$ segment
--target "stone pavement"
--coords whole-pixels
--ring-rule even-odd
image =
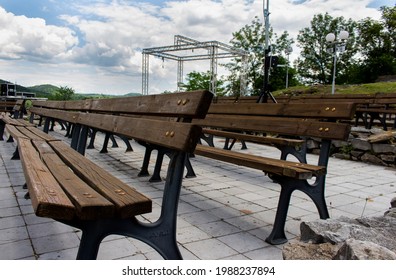
[[[269,245],[264,241],[271,230],[277,205],[280,187],[258,171],[200,157],[190,159],[198,177],[184,179],[180,198],[177,240],[184,259],[221,260],[219,259],[258,260],[265,259],[282,260],[282,245],[278,246]],[[35,217],[29,200],[23,198],[26,192],[23,188],[24,178],[19,160],[10,160],[16,144],[0,140],[0,260],[37,259],[42,260],[65,259],[75,259],[80,236],[80,231],[49,219]],[[331,158],[328,169],[326,197],[331,217],[353,217],[382,215],[389,208],[391,199],[396,196],[396,169]],[[110,148],[107,154],[98,153],[104,140],[99,134],[96,143],[96,149],[86,151],[88,157],[124,181],[153,199],[153,212],[141,218],[153,221],[159,216],[159,206],[161,202],[163,183],[149,183],[147,177],[141,178],[137,177],[143,155],[143,148],[131,140],[134,152],[125,152],[125,144],[118,139],[119,148]],[[124,259],[153,260],[162,259],[160,255],[148,246],[130,238],[115,236],[109,236],[102,242],[97,259]],[[319,219],[316,209],[312,202],[301,192],[294,192],[286,225],[287,235],[290,240],[299,236],[299,222]],[[273,148],[249,143],[247,153],[263,154],[279,158],[279,151]],[[60,131],[51,133],[67,141]],[[317,160],[317,155],[308,155],[309,162]],[[217,140],[217,145],[222,146],[221,141]],[[235,149],[241,149],[237,144]]]

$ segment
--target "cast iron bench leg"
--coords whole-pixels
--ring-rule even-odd
[[[81,229],[83,233],[77,257],[77,259],[96,259],[99,249],[101,241],[107,236],[113,234],[121,235],[135,238],[149,245],[157,251],[165,259],[181,260],[182,256],[178,248],[176,239],[177,209],[181,186],[186,155],[184,152],[171,155],[167,177],[165,184],[164,193],[161,210],[161,214],[158,220],[153,223],[144,223],[139,221],[135,218],[125,219],[105,219],[94,221],[83,221],[79,220],[67,221],[60,221],[66,224]]]
[[[306,155],[307,153],[307,149],[306,140],[303,145],[302,145],[300,149],[296,149],[295,147],[288,146],[276,147],[281,151],[281,155],[280,159],[282,160],[286,160],[289,154],[295,156],[299,162],[303,163],[307,163]]]
[[[153,152],[153,147],[152,147],[149,145],[144,145],[146,149],[145,150],[144,158],[142,166],[140,171],[138,175],[138,177],[144,177],[149,176],[148,168],[151,156],[152,150]]]
[[[214,147],[213,135],[209,135],[211,134],[207,135],[203,134],[201,135],[201,139],[205,141],[209,146]]]
[[[95,129],[91,129],[90,132],[91,130],[90,135],[90,141],[87,147],[87,149],[94,149],[94,143],[97,131],[99,130]]]
[[[300,190],[309,196],[312,200],[317,208],[320,219],[326,219],[330,217],[325,199],[325,175],[317,177],[315,182],[311,184],[306,180],[300,180],[276,175],[272,175],[271,178],[281,185],[281,191],[273,229],[270,235],[266,238],[266,242],[274,245],[286,243],[287,239],[284,231],[287,214],[292,193],[296,190]],[[318,162],[318,166],[328,166],[329,155],[331,146],[331,141],[327,140],[322,140],[319,158]]]

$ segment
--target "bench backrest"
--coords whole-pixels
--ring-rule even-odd
[[[354,115],[356,106],[352,103],[323,103],[316,103],[318,104],[284,103],[214,103],[210,106],[208,114],[204,120],[196,120],[193,122],[204,127],[220,128],[230,130],[252,131],[257,132],[271,133],[294,136],[302,136],[319,137],[323,139],[331,139],[344,140],[348,137],[350,130],[350,125],[337,122],[339,120],[352,119]]]
[[[204,117],[210,104],[213,95],[207,91],[192,91],[190,92],[183,92],[168,94],[151,95],[128,97],[123,97],[104,99],[92,99],[73,101],[33,101],[33,106],[35,107],[74,111],[80,111],[102,113],[124,114],[133,115],[147,115],[163,117],[167,116],[169,117],[200,118]]]
[[[16,103],[16,101],[7,101],[4,100],[0,101],[0,112],[12,112],[13,108]]]
[[[35,114],[46,117],[65,121],[125,136],[174,149],[189,152],[193,151],[202,129],[198,126],[189,124],[192,119],[204,118],[209,107],[213,96],[209,91],[194,91],[169,94],[153,95],[104,99],[96,99],[77,101],[34,101],[30,111]]]

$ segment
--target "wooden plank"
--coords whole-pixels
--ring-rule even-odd
[[[29,139],[26,135],[17,128],[18,127],[13,125],[7,124],[6,125],[6,129],[8,132],[14,139],[23,138]]]
[[[152,203],[150,199],[145,196],[102,169],[91,161],[69,147],[64,143],[60,141],[54,141],[49,143],[49,144],[63,161],[86,183],[93,189],[115,205],[116,215],[121,218],[129,218],[137,215],[151,212]]]
[[[66,101],[58,101],[40,100],[33,100],[32,103],[33,107],[39,107],[55,109],[64,109]]]
[[[39,155],[29,139],[22,138],[18,138],[18,148],[30,196],[34,210],[37,216],[58,219],[71,220],[74,216],[75,210],[74,206],[46,166],[41,160]]]
[[[173,149],[189,152],[193,152],[193,151],[201,133],[201,128],[187,123],[183,123],[143,118],[137,118],[89,113],[80,113],[77,122],[86,126],[122,135]]]
[[[39,152],[41,159],[47,166],[76,208],[76,216],[83,220],[88,220],[106,218],[113,218],[115,211],[115,206],[110,202],[94,190],[77,176],[73,172],[59,157],[45,141],[33,141],[33,144]]]
[[[61,141],[61,140],[54,137],[50,135],[35,127],[25,127],[27,128],[25,129],[31,133],[31,139],[37,139],[38,136],[38,139],[42,139],[46,141]]]
[[[324,175],[326,171],[325,167],[312,165],[269,158],[258,156],[227,150],[206,146],[198,144],[194,154],[235,164],[260,170],[267,173],[290,177],[298,179],[309,179],[315,176]]]
[[[61,141],[47,134],[42,132],[38,129],[34,127],[29,127],[17,126],[7,125],[6,128],[9,129],[9,132],[14,134],[12,137],[17,138],[21,137],[33,140],[57,141]]]
[[[233,132],[203,128],[202,133],[207,134],[228,138],[247,141],[255,143],[264,144],[276,145],[283,146],[288,146],[297,147],[303,145],[304,141],[305,140],[291,139],[281,138],[265,136],[261,136],[245,134]]]
[[[296,103],[292,104],[286,103],[227,103],[211,104],[208,114],[219,114],[242,115],[253,115],[287,117],[323,118],[349,119],[353,118],[356,106],[352,103],[341,103],[337,104],[320,102],[308,105]]]
[[[91,112],[110,112],[124,114],[132,114],[155,115],[165,116],[192,117],[203,118],[205,115],[213,97],[213,94],[208,91],[192,91],[188,92],[181,92],[169,94],[152,95],[104,99],[96,99],[92,101]]]
[[[35,108],[33,107],[29,110],[33,113],[42,116],[66,121],[72,123],[76,123],[77,117],[78,119],[79,112],[67,111],[59,110],[55,109],[39,108]]]
[[[251,116],[215,115],[209,115],[203,120],[194,120],[193,123],[206,127],[213,127],[233,130],[244,131],[265,132],[284,135],[318,137],[324,139],[346,140],[349,136],[350,129],[350,125],[341,123],[323,122],[314,120],[310,120],[293,118],[269,117]]]

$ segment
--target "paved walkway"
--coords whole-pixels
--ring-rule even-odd
[[[218,260],[222,259],[259,259],[282,260],[282,246],[274,246],[267,244],[264,240],[270,232],[274,218],[280,189],[278,185],[274,183],[258,171],[199,157],[191,159],[197,178],[184,179],[180,200],[177,239],[184,259]],[[35,216],[29,200],[23,198],[26,192],[23,188],[24,180],[20,162],[10,159],[15,149],[15,143],[0,141],[0,259],[12,260],[21,259],[75,259],[81,233],[77,230],[49,219],[40,218]],[[327,200],[331,217],[335,218],[341,216],[356,217],[363,216],[382,215],[388,208],[391,199],[396,196],[396,169],[331,158],[329,165],[327,180]],[[103,137],[96,140],[96,149],[87,151],[87,156],[126,182],[153,199],[153,212],[143,218],[154,221],[159,215],[163,183],[148,183],[148,178],[137,178],[143,154],[143,148],[131,140],[134,152],[125,152],[125,144],[119,139],[119,148],[110,148],[107,154],[98,153]],[[119,236],[110,236],[104,240],[100,248],[98,259],[163,259],[154,250],[139,241]],[[292,239],[298,236],[300,222],[318,219],[315,206],[303,193],[295,192],[291,202],[286,228],[288,238]],[[259,153],[279,157],[279,151],[270,147],[248,144],[249,149],[244,152]],[[309,155],[309,161],[318,159],[315,155]],[[54,134],[66,140],[60,132]]]

